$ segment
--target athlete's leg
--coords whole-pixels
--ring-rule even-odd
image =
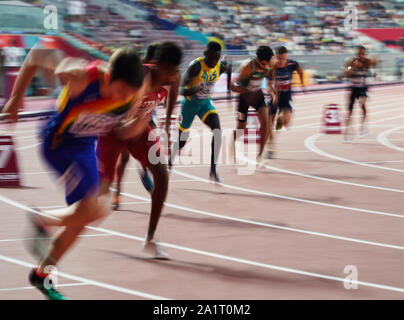
[[[238,107],[236,117],[237,122],[236,127],[236,128],[233,132],[233,143],[231,147],[231,154],[233,154],[234,162],[235,163],[237,162],[236,157],[237,159],[236,152],[236,142],[239,137],[243,135],[247,124],[247,120],[248,112],[249,105],[245,98],[241,95],[239,95],[238,100]]]
[[[150,171],[153,177],[154,187],[151,196],[152,203],[148,231],[147,230],[146,242],[153,241],[155,233],[162,211],[167,194],[168,188],[168,177],[167,166],[162,163],[152,164],[148,161],[147,167]]]
[[[72,246],[76,241],[78,237],[84,230],[84,225],[79,227],[66,227],[60,231],[58,235],[56,236],[49,252],[48,253],[39,264],[37,269],[39,273],[44,273],[47,266],[56,266],[62,257]]]
[[[362,112],[362,123],[363,125],[366,121],[367,117],[367,111],[366,106],[367,98],[366,96],[362,96],[360,99],[360,104]]]
[[[262,106],[258,108],[257,112],[260,119],[260,147],[259,152],[257,158],[261,157],[263,152],[265,148],[266,143],[269,136],[269,131],[273,129],[271,128],[269,118],[268,112],[269,114],[269,108],[265,105],[267,104],[263,104]]]
[[[360,131],[360,137],[364,138],[365,137],[369,134],[368,129],[366,125],[367,115],[367,111],[366,106],[367,98],[365,88],[363,92],[362,91],[362,95],[360,98],[360,104],[362,111],[362,119]]]
[[[174,162],[175,158],[177,154],[185,145],[190,135],[189,130],[198,111],[200,106],[199,101],[195,100],[191,101],[187,100],[182,102],[181,114],[180,119],[181,119],[178,124],[179,131],[178,134],[178,139],[174,142],[169,156],[168,166],[170,170]]]
[[[142,166],[144,170],[149,170],[153,177],[153,187],[151,195],[151,211],[148,229],[145,242],[145,249],[149,251],[157,258],[167,258],[167,255],[158,247],[154,241],[155,232],[159,221],[167,194],[168,188],[168,174],[166,164],[161,161],[162,149],[160,143],[157,138],[153,138],[151,128],[147,128],[143,134],[137,139],[133,141],[129,141],[127,145],[128,149],[134,158],[138,160]],[[151,150],[156,153],[151,158]]]
[[[351,118],[353,111],[354,104],[356,99],[356,92],[355,88],[352,88],[349,100],[348,109],[348,113],[346,121],[346,130],[348,130],[350,125]]]
[[[271,102],[269,104],[269,124],[268,128],[269,132],[268,137],[268,147],[267,158],[272,158],[274,154],[275,150],[274,148],[275,138],[275,131],[274,129],[275,121],[278,111],[278,107]]]
[[[79,235],[87,224],[106,217],[110,212],[109,208],[105,203],[103,199],[98,196],[98,186],[99,180],[98,176],[96,156],[94,150],[91,146],[83,148],[72,146],[67,146],[61,150],[55,152],[45,148],[45,155],[47,159],[54,168],[60,172],[65,172],[66,192],[66,201],[70,206],[64,209],[45,211],[46,217],[41,216],[38,220],[34,221],[36,228],[50,225],[63,226],[65,227],[54,239],[51,247],[40,263],[38,270],[39,273],[43,273],[45,269],[49,264],[56,265],[67,251],[74,243]],[[67,163],[71,164],[66,168]]]
[[[210,175],[214,178],[216,182],[219,182],[219,179],[217,175],[216,168],[217,162],[219,155],[222,143],[222,135],[219,117],[217,113],[210,113],[206,118],[204,122],[212,131],[211,154],[211,160]]]
[[[130,152],[126,149],[124,149],[121,154],[118,163],[116,171],[117,179],[117,184],[116,189],[115,196],[113,200],[113,208],[118,211],[120,201],[121,185],[122,180],[124,175],[125,169],[129,160]]]

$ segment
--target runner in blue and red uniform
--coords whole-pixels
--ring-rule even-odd
[[[277,119],[276,130],[280,130],[283,126],[287,127],[289,125],[293,111],[291,103],[292,99],[292,84],[293,72],[297,72],[299,76],[303,92],[306,92],[303,80],[303,70],[297,62],[288,58],[287,53],[287,49],[282,46],[276,49],[276,61],[270,72],[270,79],[268,82],[268,91],[273,92],[272,96],[274,97],[270,103],[270,120],[272,124],[269,128],[274,128],[274,122],[277,115]],[[266,155],[268,159],[273,157],[274,151],[273,147],[274,139],[273,129],[272,129],[269,136],[269,149]]]
[[[25,90],[39,67],[54,70],[56,76],[64,87],[57,101],[56,112],[44,128],[42,134],[43,143],[42,154],[47,162],[65,182],[67,208],[43,212],[42,216],[31,219],[36,236],[48,236],[46,227],[53,226],[65,227],[56,235],[48,252],[41,252],[42,243],[37,243],[36,249],[41,258],[38,267],[32,270],[29,277],[31,284],[37,288],[49,299],[66,299],[48,282],[48,266],[55,266],[75,242],[87,224],[105,217],[110,213],[109,208],[98,195],[99,178],[98,174],[95,147],[98,136],[110,132],[118,122],[124,118],[127,112],[134,113],[140,99],[145,93],[144,70],[140,59],[134,50],[127,48],[117,50],[110,58],[109,64],[100,62],[90,63],[81,59],[66,58],[60,62],[60,57],[50,50],[32,49],[26,58],[15,84],[11,97],[4,110],[12,120],[17,121],[19,102],[23,99]],[[123,138],[131,138],[135,132],[132,124],[116,129],[116,134]]]

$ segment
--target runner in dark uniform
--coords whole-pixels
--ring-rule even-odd
[[[366,57],[366,48],[360,45],[358,48],[357,55],[353,59],[349,60],[345,66],[345,74],[349,79],[351,87],[351,92],[348,105],[348,116],[346,122],[346,129],[344,135],[344,141],[348,142],[352,140],[352,136],[350,132],[350,122],[355,101],[358,99],[362,110],[362,119],[360,132],[360,136],[364,137],[368,135],[368,129],[366,126],[366,118],[367,114],[366,105],[368,87],[367,86],[366,79],[370,74],[370,67],[378,65],[375,58],[370,59]]]
[[[290,122],[293,110],[291,105],[292,97],[292,84],[293,72],[297,72],[299,75],[302,89],[305,93],[306,90],[303,83],[303,70],[299,64],[293,60],[287,58],[287,49],[284,47],[279,47],[276,51],[276,62],[270,73],[270,79],[268,83],[268,90],[274,92],[275,98],[270,105],[270,113],[271,129],[273,127],[276,116],[278,117],[276,128],[278,130],[282,128],[282,126],[288,126]],[[267,158],[272,158],[274,151],[273,147],[274,135],[272,130],[269,136],[269,148],[267,154],[266,153]]]

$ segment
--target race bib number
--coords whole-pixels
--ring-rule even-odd
[[[102,135],[108,133],[112,129],[115,124],[125,117],[125,115],[118,116],[111,116],[103,114],[91,114],[82,113],[78,117],[69,130],[69,133],[73,134],[79,137],[93,136]]]
[[[204,83],[201,91],[197,93],[197,96],[200,98],[206,98],[210,97],[210,95],[215,83],[213,82],[206,82],[208,83]]]

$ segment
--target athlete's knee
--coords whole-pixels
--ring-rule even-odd
[[[220,120],[218,114],[214,113],[212,114],[211,114],[206,118],[205,123],[212,131],[216,129],[221,129]]]
[[[129,160],[130,156],[130,153],[127,151],[123,151],[125,152],[122,152],[119,164],[119,166],[124,168],[127,164]]]
[[[107,205],[107,200],[103,197],[89,196],[80,201],[75,212],[77,219],[76,227],[80,226],[84,226],[90,223],[104,218],[109,215],[110,211]]]
[[[190,133],[189,131],[185,131],[179,130],[179,134],[178,138],[179,144],[179,149],[182,149],[185,145],[190,135]]]

